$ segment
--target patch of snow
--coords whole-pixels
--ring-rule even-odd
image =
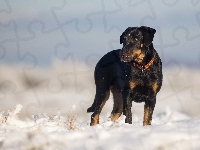
[[[3,112],[0,113],[0,149],[5,150],[15,150],[20,149],[24,150],[31,149],[53,150],[70,149],[80,150],[85,149],[91,150],[98,149],[121,150],[135,149],[140,150],[151,150],[178,149],[184,150],[191,149],[196,150],[200,149],[200,119],[193,119],[181,112],[167,108],[161,113],[154,115],[152,125],[150,126],[141,126],[142,119],[135,119],[134,124],[124,124],[125,116],[122,115],[115,123],[109,120],[105,120],[101,123],[95,126],[90,127],[89,125],[84,123],[80,124],[73,113],[76,105],[73,105],[70,113],[67,117],[61,116],[59,112],[53,116],[49,116],[43,112],[32,116],[32,119],[23,121],[19,119],[17,115],[21,112],[22,106],[18,104],[13,111]]]

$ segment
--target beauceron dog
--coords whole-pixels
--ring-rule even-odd
[[[93,112],[90,125],[92,126],[99,123],[99,116],[104,105],[109,97],[111,91],[113,95],[114,102],[113,109],[111,115],[111,120],[114,121],[118,119],[122,113],[126,116],[125,122],[132,124],[132,112],[131,114],[132,101],[137,102],[144,102],[144,112],[143,125],[151,125],[152,116],[153,112],[156,102],[156,96],[160,89],[161,89],[163,76],[162,73],[162,63],[160,58],[158,54],[154,48],[152,43],[156,30],[152,28],[144,26],[140,27],[130,27],[125,30],[120,37],[120,44],[124,44],[123,45],[122,49],[112,51],[103,56],[96,65],[94,75],[96,87],[96,93],[94,101],[91,107],[87,109],[87,112]]]

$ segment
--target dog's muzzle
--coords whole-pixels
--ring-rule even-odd
[[[129,62],[133,60],[134,58],[135,60],[134,56],[135,58],[134,51],[141,48],[139,45],[140,44],[134,44],[136,45],[130,44],[128,45],[126,45],[121,49],[120,54],[120,60],[124,62]]]
[[[127,50],[123,48],[122,49],[120,52],[120,60],[124,62],[130,62],[132,60],[132,56],[130,52],[130,51]]]

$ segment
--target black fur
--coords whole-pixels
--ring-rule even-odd
[[[141,27],[130,27],[126,29],[120,37],[120,43],[123,44],[123,48],[118,50],[114,50],[108,53],[101,58],[95,67],[95,71],[94,75],[96,87],[96,93],[94,101],[91,107],[87,109],[87,112],[93,112],[91,119],[91,125],[99,124],[99,115],[106,101],[109,97],[110,89],[113,94],[114,102],[113,110],[111,114],[111,118],[114,122],[121,115],[122,111],[126,117],[125,122],[128,123],[132,123],[132,112],[131,114],[132,101],[137,102],[145,102],[144,111],[144,118],[143,125],[150,125],[154,108],[156,101],[156,96],[160,89],[162,84],[162,62],[153,46],[152,42],[155,34],[156,30],[148,27],[143,26]]]

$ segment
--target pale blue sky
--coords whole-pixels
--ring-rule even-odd
[[[154,45],[163,60],[163,65],[166,66],[171,62],[171,66],[175,60],[182,65],[193,66],[199,66],[200,40],[200,1],[169,1],[165,2],[165,0],[159,1],[154,0],[122,1],[107,1],[103,0],[99,1],[89,0],[82,1],[78,0],[75,1],[63,0],[54,1],[50,0],[35,1],[27,0],[16,1],[6,0],[1,0],[0,5],[0,61],[12,64],[25,63],[29,62],[31,64],[35,63],[39,66],[49,66],[56,60],[66,61],[70,58],[66,56],[74,56],[76,60],[85,62],[86,61],[97,62],[99,58],[112,49],[117,49],[123,47],[119,43],[119,37],[124,30],[130,26],[139,26],[144,25],[157,29],[154,40]]]

